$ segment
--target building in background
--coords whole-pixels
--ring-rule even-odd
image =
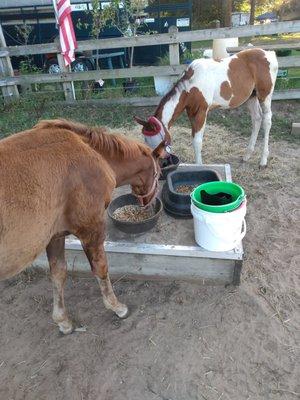
[[[58,31],[55,25],[55,21],[52,0],[0,0],[0,22],[2,25],[6,41],[8,46],[29,44],[48,43],[53,42],[58,35]],[[168,32],[169,27],[174,24],[181,31],[191,30],[192,8],[192,0],[149,0],[148,5],[145,9],[144,22],[140,28],[139,34],[163,33]],[[91,17],[89,13],[91,6],[91,0],[71,0],[72,10],[72,17],[76,35],[77,41],[91,39]],[[150,65],[156,63],[159,57],[162,57],[169,50],[167,45],[158,46],[136,47],[134,62],[137,65]],[[54,55],[38,55],[34,57],[35,64],[40,68],[49,68],[54,61],[53,59]],[[107,26],[98,37],[103,38],[109,38],[122,36],[116,28]],[[25,43],[20,33],[18,28],[25,25],[31,28]],[[13,57],[13,62],[14,68],[18,68],[21,58]],[[109,0],[99,0],[100,7],[105,7]],[[111,51],[122,50],[125,54],[125,64],[127,60],[127,49],[115,49]],[[181,50],[189,47],[182,45]],[[120,61],[116,58],[114,62],[118,63]],[[104,62],[103,68],[107,67]],[[108,53],[109,49],[104,50]]]
[[[231,15],[232,26],[235,27],[239,26],[248,25],[250,22],[250,13],[244,12],[233,12]]]

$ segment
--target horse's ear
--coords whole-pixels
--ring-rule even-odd
[[[152,154],[154,158],[164,158],[166,153],[166,149],[165,151],[166,146],[166,142],[164,140],[153,150]]]
[[[139,124],[143,126],[146,126],[144,125],[148,124],[148,122],[143,120],[136,116],[134,116],[134,120]]]

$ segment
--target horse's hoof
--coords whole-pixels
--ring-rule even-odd
[[[267,164],[262,164],[264,165],[260,164],[259,167],[260,170],[263,170],[267,168]]]
[[[117,316],[121,319],[126,319],[129,315],[129,310],[127,306],[126,305],[122,305],[122,307],[120,307],[120,309],[115,312]]]
[[[242,160],[244,163],[249,161],[249,160],[251,156],[250,154],[245,154],[242,158]]]
[[[69,321],[68,320],[66,321],[61,322],[57,325],[59,326],[59,330],[62,334],[67,335],[67,334],[71,334],[74,330],[73,324]]]

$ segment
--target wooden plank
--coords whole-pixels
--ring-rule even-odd
[[[152,97],[126,97],[111,99],[96,99],[80,100],[64,102],[64,104],[71,105],[78,105],[82,104],[87,105],[105,106],[114,105],[128,105],[136,107],[144,107],[157,106],[162,98],[158,96],[154,96]],[[56,103],[62,103],[61,101]]]
[[[293,123],[292,125],[291,134],[296,135],[300,135],[300,123]]]
[[[136,107],[150,107],[157,106],[161,100],[161,97],[157,96],[151,97],[127,97],[112,99],[98,99],[82,100],[78,100],[75,102],[67,102],[68,105],[80,105],[80,104],[101,106],[101,105],[105,106],[112,105],[128,105]],[[300,89],[289,89],[291,90],[279,91],[275,91],[273,95],[273,100],[277,100],[300,99]]]
[[[42,74],[24,75],[16,77],[8,77],[0,79],[0,87],[17,84],[47,83],[94,80],[98,80],[100,74],[102,79],[115,79],[120,78],[143,77],[153,76],[174,75],[179,75],[188,67],[185,65],[172,65],[168,66],[135,67],[122,69],[106,70],[101,70],[101,74],[98,70],[74,73],[70,72],[66,72],[58,74]],[[289,57],[278,57],[279,67],[295,67],[300,66],[300,57],[296,56]]]
[[[169,55],[170,65],[178,65],[180,64],[179,49],[179,44],[177,43],[175,44],[170,44],[169,47]],[[175,26],[170,26],[168,32],[171,34],[175,34],[178,32],[178,28]]]
[[[189,42],[213,39],[218,38],[243,37],[267,35],[279,33],[300,32],[300,20],[295,21],[290,21],[259,25],[250,25],[232,28],[230,27],[215,29],[196,30],[183,32],[146,35],[134,37],[124,37],[104,39],[95,39],[78,42],[78,51],[82,51],[100,49],[107,49],[127,47],[136,47],[154,45],[173,44],[183,42]],[[11,56],[30,55],[36,54],[57,53],[59,50],[57,44],[51,43],[46,44],[42,44],[22,46],[12,46],[7,48]],[[0,48],[0,51],[4,49]]]
[[[76,100],[74,85],[73,81],[69,82],[65,82],[62,84],[64,92],[65,100],[68,101],[72,101]],[[70,72],[70,71],[69,67],[66,67],[64,61],[62,54],[58,53],[57,54],[57,58],[60,69],[62,72],[66,73]]]
[[[284,68],[291,67],[299,67],[300,65],[300,56],[290,56],[286,57],[278,57],[278,63],[279,67],[286,67]]]
[[[4,50],[0,51],[0,58],[9,56],[9,52],[7,50]]]
[[[139,77],[170,75],[179,75],[186,69],[187,65],[175,65],[173,66],[160,66],[138,67],[126,68],[122,69],[106,70],[97,71],[97,70],[83,72],[71,73],[49,74],[42,74],[24,75],[16,77],[8,77],[4,79],[0,79],[0,87],[10,84],[33,83],[50,83],[57,82],[80,81],[105,79]]]
[[[267,44],[261,43],[262,44],[257,44],[254,46],[244,46],[232,47],[228,47],[227,50],[228,52],[233,53],[252,48],[261,48],[267,50],[287,49],[300,49],[300,42],[294,42],[288,43],[284,42],[286,43]]]
[[[132,254],[166,256],[171,256],[195,258],[212,258],[225,260],[241,260],[243,253],[241,246],[234,250],[223,252],[212,252],[204,249],[198,246],[165,245],[161,244],[136,243],[130,242],[117,242],[105,241],[104,246],[106,252],[110,253]],[[83,251],[81,243],[77,238],[67,238],[66,243],[66,249],[70,250]]]
[[[300,89],[291,89],[287,90],[274,91],[272,98],[272,100],[287,100],[300,99]]]
[[[167,256],[162,255],[106,252],[108,260],[109,272],[112,278],[126,277],[126,279],[166,280],[192,281],[204,284],[208,283],[213,284],[228,284],[233,283],[234,279],[235,264],[234,260],[211,259],[180,256]],[[66,258],[69,266],[76,272],[90,272],[90,268],[86,257],[83,251],[78,250],[66,249]],[[36,267],[48,268],[48,262],[45,254],[43,254],[34,261],[33,266]]]
[[[0,44],[2,47],[0,62],[0,76],[6,77],[7,76],[13,77],[14,73],[9,55],[6,47],[6,43],[1,24],[0,25]],[[14,85],[6,85],[2,89],[2,94],[5,102],[9,102],[13,100],[16,100],[19,96],[19,92],[17,86],[13,84]]]

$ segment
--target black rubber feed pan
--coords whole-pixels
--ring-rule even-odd
[[[155,226],[157,222],[162,211],[162,203],[160,199],[156,198],[152,206],[150,207],[154,207],[155,214],[150,218],[140,222],[133,222],[121,221],[115,218],[114,218],[113,214],[115,210],[126,205],[139,205],[139,204],[135,196],[131,194],[126,194],[118,197],[113,200],[109,205],[107,210],[108,214],[114,225],[118,229],[123,232],[130,234],[140,234],[150,230]]]
[[[170,156],[171,157],[160,160],[161,172],[161,174],[159,180],[165,180],[169,173],[176,170],[178,167],[180,163],[180,161],[178,157],[174,154],[170,154]]]
[[[178,171],[171,172],[167,177],[162,190],[162,201],[166,212],[170,215],[176,218],[193,218],[190,209],[191,202],[190,193],[179,193],[175,190],[180,186],[184,185],[191,186],[198,186],[203,183],[215,181],[220,181],[221,179],[220,175],[215,170],[209,169],[203,169],[203,167],[195,167],[183,169],[183,168]]]

